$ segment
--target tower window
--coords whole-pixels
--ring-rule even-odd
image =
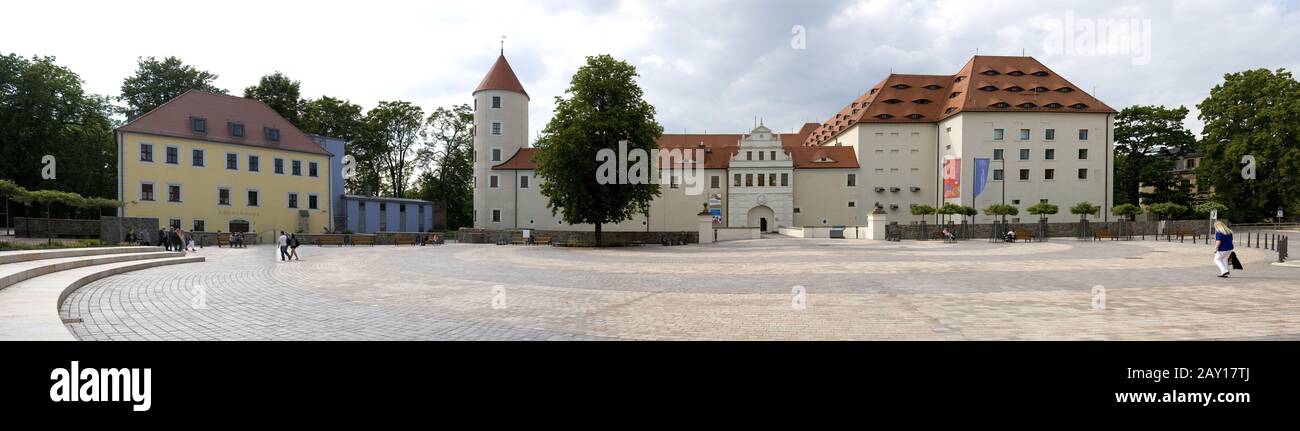
[[[491,148],[491,162],[500,162],[502,157],[502,150],[499,148]]]
[[[492,96],[491,108],[496,109],[500,109],[502,104],[501,103],[501,97],[499,96]]]
[[[491,135],[502,135],[502,123],[498,121],[491,122]]]

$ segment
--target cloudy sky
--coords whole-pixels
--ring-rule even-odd
[[[1116,109],[1135,104],[1184,105],[1193,110],[1187,126],[1199,133],[1195,107],[1225,73],[1253,68],[1300,69],[1300,8],[1295,1],[1235,0],[1207,1],[892,1],[878,0],[774,1],[673,0],[501,1],[267,1],[176,2],[116,1],[71,2],[51,0],[8,4],[6,25],[0,28],[0,53],[51,55],[81,75],[90,91],[114,96],[140,56],[178,56],[191,65],[220,74],[217,85],[237,95],[260,76],[278,70],[301,82],[304,97],[335,96],[372,108],[380,100],[409,100],[426,108],[472,102],[470,94],[496,57],[502,34],[507,56],[531,96],[531,136],[547,123],[555,99],[587,55],[607,53],[634,64],[641,74],[640,82],[667,132],[739,132],[750,128],[756,116],[778,131],[794,130],[805,122],[821,122],[889,73],[954,74],[973,54],[1030,55]]]

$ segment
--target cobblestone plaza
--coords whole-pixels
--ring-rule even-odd
[[[1151,241],[1087,242],[1060,239],[1044,243],[1014,244],[918,242],[895,243],[775,237],[710,245],[598,249],[455,244],[424,247],[302,247],[303,261],[277,262],[271,247],[200,250],[207,262],[144,270],[104,279],[77,290],[60,310],[72,333],[84,340],[582,340],[594,339],[861,340],[1037,340],[1300,339],[1300,297],[1295,269],[1272,266],[1269,251],[1240,249],[1246,268],[1227,279],[1216,279],[1209,246]],[[1094,286],[1105,288],[1104,309],[1097,306]]]

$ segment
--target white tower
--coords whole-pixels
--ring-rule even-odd
[[[492,167],[508,160],[528,144],[528,107],[529,97],[502,52],[473,93],[475,135],[473,140],[474,152],[474,227],[494,229],[513,228],[516,209],[514,205],[516,189],[515,175],[508,171],[493,171]]]

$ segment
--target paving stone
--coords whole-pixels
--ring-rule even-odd
[[[457,244],[434,247],[301,247],[302,261],[282,262],[265,259],[269,248],[203,249],[204,263],[151,269],[101,279],[73,293],[60,311],[64,318],[84,319],[68,326],[80,339],[328,340],[773,339],[815,340],[888,339],[946,340],[979,339],[1296,339],[1300,331],[1300,270],[1267,265],[1273,255],[1260,250],[1239,250],[1247,269],[1226,280],[1217,278],[1209,246],[1149,241],[1088,243],[1065,240],[1026,244],[891,242],[774,238],[699,246],[587,249]],[[1092,310],[1092,287],[1106,288],[1106,310]],[[806,309],[791,307],[795,285],[804,287]],[[193,308],[196,286],[203,286],[205,310]]]

